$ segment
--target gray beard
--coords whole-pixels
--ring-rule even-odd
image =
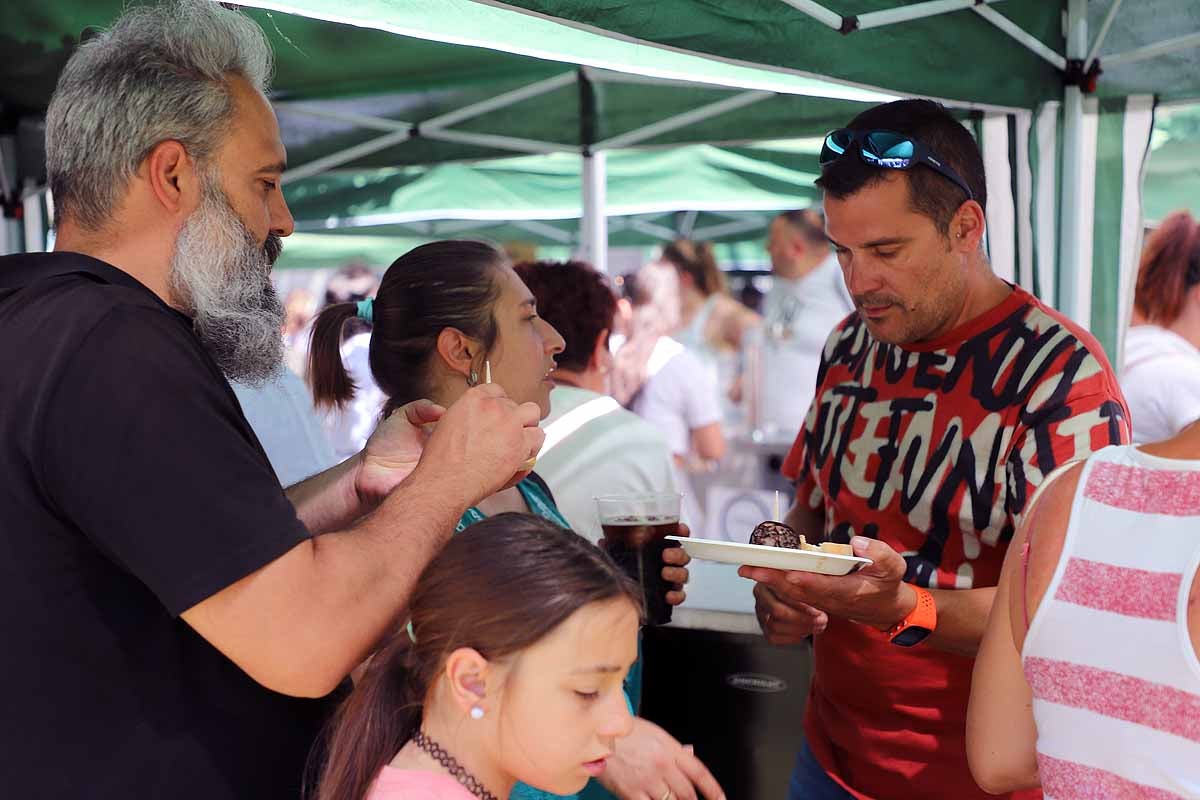
[[[170,269],[169,284],[172,297],[193,320],[193,328],[200,341],[229,380],[255,387],[263,385],[281,370],[284,354],[282,331],[285,316],[283,306],[270,279],[270,268],[282,250],[278,235],[271,233],[263,245],[259,245],[231,206],[220,188],[205,181],[203,202],[181,227]]]

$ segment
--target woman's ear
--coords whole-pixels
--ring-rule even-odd
[[[451,653],[446,662],[444,673],[449,693],[456,708],[474,719],[480,719],[490,710],[495,710],[495,697],[488,697],[489,679],[492,674],[489,662],[477,651],[471,648],[461,648]]]
[[[481,349],[476,340],[466,335],[457,329],[448,327],[443,329],[438,335],[436,347],[439,356],[444,364],[451,370],[469,378],[473,370],[480,375]]]
[[[609,348],[610,331],[606,328],[600,331],[593,346],[593,351],[589,360],[589,368],[602,374],[606,374],[611,371],[613,358]]]

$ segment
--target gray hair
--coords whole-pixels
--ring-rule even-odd
[[[218,148],[235,110],[229,77],[240,76],[265,95],[274,65],[271,48],[261,28],[249,17],[208,0],[171,0],[158,5],[131,7],[106,31],[80,45],[63,70],[47,113],[46,146],[48,181],[60,214],[92,231],[101,230],[114,212],[129,180],[153,148],[163,141],[177,140],[202,167]]]

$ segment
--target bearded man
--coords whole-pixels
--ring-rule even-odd
[[[293,223],[279,188],[286,157],[265,91],[273,59],[261,30],[238,12],[201,0],[132,8],[108,31],[83,44],[64,69],[46,119],[48,175],[58,210],[56,252],[0,258],[0,550],[1,680],[8,689],[0,745],[0,781],[7,797],[292,798],[300,796],[304,767],[336,688],[395,624],[420,571],[447,539],[465,508],[503,487],[542,443],[536,404],[515,405],[495,385],[474,388],[449,410],[418,401],[383,422],[361,454],[284,492],[225,379],[260,383],[280,367],[282,309],[268,276]],[[436,432],[425,441],[419,426],[436,421]]]

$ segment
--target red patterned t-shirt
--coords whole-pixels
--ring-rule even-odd
[[[797,501],[824,511],[826,534],[837,542],[856,534],[881,539],[904,556],[909,566],[905,580],[928,588],[965,589],[996,586],[1007,545],[1034,490],[1057,465],[1129,439],[1128,411],[1111,367],[1094,337],[1017,287],[1000,305],[935,341],[902,348],[876,342],[857,315],[851,315],[831,334],[823,353],[816,396],[801,433],[783,468],[797,482]],[[831,619],[827,630],[815,639],[814,677],[804,725],[811,749],[824,768],[858,798],[989,798],[971,779],[965,755],[965,719],[973,660],[920,645],[908,649],[891,644],[882,632],[841,619]]]

